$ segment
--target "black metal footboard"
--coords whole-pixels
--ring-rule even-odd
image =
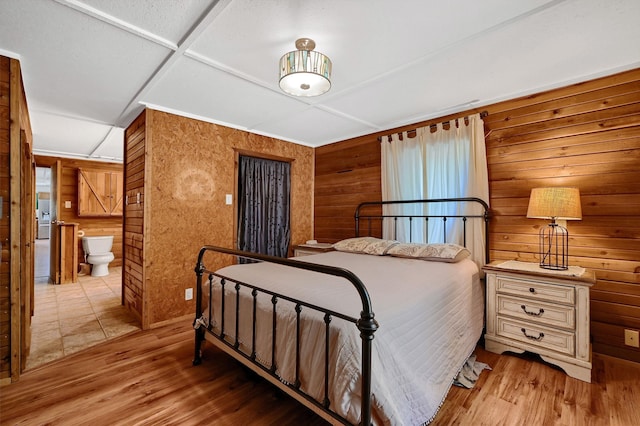
[[[378,327],[372,308],[369,293],[364,285],[358,277],[346,269],[269,256],[212,246],[205,246],[200,250],[195,270],[197,278],[196,293],[195,346],[194,366],[201,363],[201,344],[205,337],[205,331],[229,348],[236,354],[284,384],[291,391],[301,396],[308,402],[345,424],[349,423],[345,418],[330,409],[329,392],[329,335],[331,319],[335,317],[352,323],[359,329],[362,342],[361,372],[362,378],[361,425],[371,425],[372,346],[374,334]],[[352,317],[262,288],[250,283],[245,283],[206,269],[202,259],[207,252],[216,252],[253,260],[274,263],[290,267],[312,271],[344,278],[350,282],[358,293],[362,305],[359,316]],[[323,314],[325,329],[324,384],[324,399],[320,401],[309,395],[301,388],[299,379],[300,367],[300,313],[304,307]],[[278,376],[275,363],[276,321],[277,304],[280,299],[295,304],[296,320],[296,359],[294,383],[286,383]],[[264,294],[271,298],[273,312],[271,354],[271,365],[267,366],[256,360],[256,302],[258,294]],[[248,354],[239,349],[238,334],[238,326],[241,314],[248,315],[239,309],[240,288],[250,289],[253,302],[253,312],[248,314],[253,322],[251,349]],[[228,339],[225,332],[225,287],[235,292],[235,333],[234,338]],[[214,330],[212,322],[213,285],[214,277],[218,279],[222,287],[221,294],[221,323],[218,331]],[[208,321],[204,321],[203,302],[203,277],[207,273],[209,283],[208,306]]]

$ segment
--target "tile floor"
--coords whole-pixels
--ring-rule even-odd
[[[31,330],[32,334],[30,354],[27,359],[27,370],[124,334],[140,330],[138,320],[121,305],[121,267],[109,267],[109,276],[103,277],[79,276],[77,283],[57,285],[48,284],[48,240],[36,240],[35,306]]]

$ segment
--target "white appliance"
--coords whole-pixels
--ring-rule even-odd
[[[37,239],[50,239],[50,201],[47,199],[38,199],[38,216]]]

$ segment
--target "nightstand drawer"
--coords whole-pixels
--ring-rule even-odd
[[[501,295],[497,295],[497,310],[499,315],[516,317],[528,321],[532,321],[544,325],[556,326],[570,330],[575,330],[575,310],[573,306],[561,305],[556,305],[525,298],[516,298],[509,296]]]
[[[499,317],[497,319],[497,334],[506,338],[519,341],[530,345],[551,350],[572,356],[575,355],[575,334],[551,328],[518,321],[507,318]]]
[[[496,292],[501,293],[547,301],[561,303],[571,305],[575,305],[575,291],[573,286],[566,286],[538,281],[527,280],[497,275]]]

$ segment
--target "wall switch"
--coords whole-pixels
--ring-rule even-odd
[[[639,347],[640,347],[639,335],[639,331],[635,330],[633,330],[625,329],[625,345],[638,348]]]
[[[189,288],[185,289],[185,300],[192,300],[193,298],[193,288]]]
[[[232,194],[226,194],[225,201],[226,205],[231,205],[232,203]]]
[[[66,208],[71,208],[71,204],[72,205],[71,201],[65,201],[64,206]]]

